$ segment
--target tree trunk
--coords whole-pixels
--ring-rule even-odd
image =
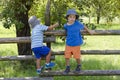
[[[97,14],[97,24],[99,24],[100,18],[100,14],[101,13]]]
[[[50,26],[50,0],[47,1],[45,16],[45,25]],[[51,43],[47,43],[47,45],[50,49],[51,47]]]
[[[45,16],[45,25],[50,26],[50,4],[51,6],[50,0],[47,1]],[[47,45],[47,47],[51,48],[51,43],[46,43]],[[51,68],[50,68],[46,70],[51,70]],[[45,37],[49,37],[51,36],[47,36]]]
[[[100,15],[101,7],[99,4],[97,11],[97,24],[99,24],[100,19]]]
[[[91,17],[89,13],[89,25],[91,22]]]
[[[23,24],[24,25],[19,28],[18,29],[16,25],[16,33],[17,37],[21,37],[30,36],[30,28],[28,22],[28,12],[30,9],[32,4],[27,4],[26,5],[27,1],[28,0],[21,0],[20,3],[24,5],[27,9],[26,11],[18,13],[15,14],[20,16],[16,16],[17,20]],[[17,44],[18,50],[18,55],[32,55],[31,44],[29,43],[19,43]],[[29,67],[25,65],[27,64],[32,65],[36,64],[32,61],[34,60],[30,60],[28,61],[20,61],[21,63],[21,67],[25,68]],[[31,0],[31,3],[34,1],[32,0]]]
[[[21,0],[20,3],[24,5],[25,5],[26,9],[27,8],[26,12],[22,12],[18,13],[15,14],[20,16],[16,16],[18,21],[24,24],[21,28],[17,28],[17,25],[16,28],[16,33],[17,37],[21,37],[30,36],[30,28],[28,22],[28,12],[30,9],[32,4],[29,4],[30,5],[26,4],[27,2],[27,0]],[[29,43],[19,43],[17,44],[18,48],[18,54],[21,55],[31,55],[32,53],[31,48],[31,44]],[[31,0],[31,3],[34,1],[32,0]]]
[[[20,16],[21,14],[19,21],[23,23],[25,25],[23,27],[19,29],[20,28],[16,28],[16,33],[17,37],[21,37],[30,36],[30,28],[28,22],[28,14],[21,13]],[[19,43],[17,44],[18,48],[18,54],[21,55],[31,55],[32,53],[31,48],[31,44],[29,43]]]

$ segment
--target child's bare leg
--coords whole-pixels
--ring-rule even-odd
[[[80,58],[78,59],[76,59],[77,65],[80,65]]]
[[[50,62],[51,54],[51,50],[46,57],[46,63],[49,63]]]
[[[70,59],[68,58],[66,58],[66,66],[70,66]]]
[[[51,68],[55,66],[55,63],[54,62],[50,62],[51,54],[51,50],[46,57],[46,61],[45,68],[47,70],[51,70]]]
[[[75,71],[76,72],[80,72],[81,68],[80,58],[78,59],[76,59],[77,65]]]
[[[64,74],[66,74],[70,72],[70,59],[69,58],[65,58],[66,60],[66,70],[65,68]]]
[[[41,66],[40,65],[41,57],[40,59],[36,59],[36,65],[37,69],[40,69]]]

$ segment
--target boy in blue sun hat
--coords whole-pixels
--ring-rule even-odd
[[[79,16],[75,10],[73,9],[69,9],[67,12],[66,17],[67,21],[68,22],[64,24],[64,28],[66,32],[67,36],[66,37],[66,44],[64,56],[66,61],[66,68],[64,72],[64,74],[66,74],[70,72],[70,59],[72,56],[76,59],[77,65],[74,72],[78,72],[76,73],[80,72],[81,68],[81,61],[80,63],[81,56],[80,47],[83,43],[82,36],[80,30],[84,30],[85,29],[88,33],[93,34],[93,32],[91,31],[79,21],[78,22]]]
[[[48,27],[48,26],[40,24],[40,20],[36,18],[38,17],[34,16],[31,16],[28,21],[28,23],[29,23],[32,30],[31,39],[31,48],[34,53],[36,60],[37,74],[40,74],[42,71],[44,67],[40,65],[41,59],[41,57],[46,57],[46,61],[45,66],[46,70],[47,68],[51,68],[55,66],[55,63],[51,62],[50,63],[51,52],[50,48],[46,47],[48,46],[43,45],[43,32],[49,30],[51,30],[59,25],[58,23],[52,25]]]

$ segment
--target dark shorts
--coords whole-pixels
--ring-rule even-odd
[[[32,52],[33,51],[36,58],[38,59],[42,57],[46,57],[50,51],[50,48],[49,48],[45,46],[41,47],[32,48]]]

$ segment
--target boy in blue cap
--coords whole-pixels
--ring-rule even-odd
[[[37,70],[37,74],[40,74],[44,67],[40,65],[41,57],[46,57],[46,61],[45,68],[48,69],[46,68],[50,68],[54,67],[55,63],[51,62],[50,63],[51,51],[49,47],[48,49],[48,47],[43,45],[43,32],[49,30],[51,30],[59,25],[57,22],[56,24],[49,26],[49,27],[45,25],[41,25],[40,22],[39,18],[38,20],[36,16],[31,16],[28,21],[28,22],[30,25],[32,30],[31,39],[31,48],[34,53],[34,54],[36,58],[36,64]]]
[[[76,73],[80,72],[81,68],[81,64],[80,60],[81,56],[80,49],[80,44],[81,46],[83,42],[82,37],[80,30],[83,30],[84,29],[91,34],[93,34],[93,32],[92,32],[85,26],[80,22],[78,20],[79,16],[75,10],[73,9],[69,9],[67,12],[66,16],[67,22],[68,23],[64,24],[64,28],[66,32],[67,36],[66,37],[66,44],[64,56],[65,56],[66,64],[66,68],[64,72],[65,74],[70,72],[70,59],[72,56],[73,54],[73,56],[76,60],[77,64],[76,68],[74,72],[78,72]]]

